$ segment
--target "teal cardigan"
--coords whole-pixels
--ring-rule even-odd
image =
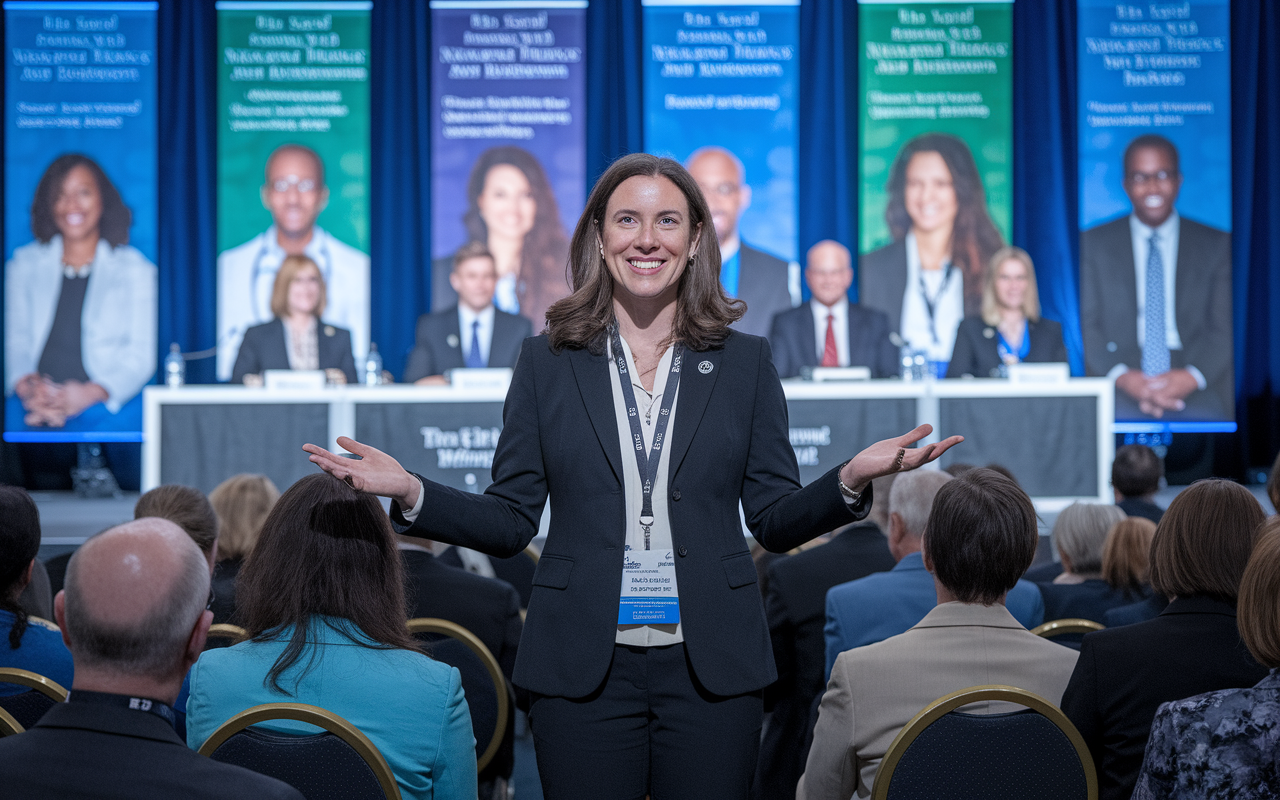
[[[356,726],[375,744],[394,773],[404,797],[425,800],[474,800],[477,793],[475,745],[469,713],[457,669],[412,651],[358,646],[334,627],[343,627],[365,642],[372,641],[345,619],[317,617],[311,626],[310,640],[319,643],[304,650],[298,661],[281,676],[280,684],[291,693],[286,696],[263,685],[268,672],[286,645],[291,631],[287,628],[280,639],[266,642],[247,642],[203,653],[191,671],[191,694],[187,706],[187,743],[195,750],[227,719],[255,705],[277,702],[297,702],[315,705],[337,714]],[[264,729],[287,733],[313,733],[319,730],[303,723],[284,720],[260,724]]]

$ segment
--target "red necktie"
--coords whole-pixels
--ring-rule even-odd
[[[834,315],[829,314],[827,320],[828,323],[826,332],[823,352],[820,367],[839,367],[839,361],[834,329]]]

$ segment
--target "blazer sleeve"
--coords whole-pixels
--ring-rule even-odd
[[[258,347],[262,331],[252,328],[245,332],[232,370],[231,383],[243,384],[246,374],[260,374],[263,370],[262,361]]]
[[[900,376],[900,357],[899,348],[894,345],[890,337],[888,316],[882,312],[873,315],[874,323],[871,327],[872,341],[875,351],[875,361],[873,367],[873,378],[890,378]]]
[[[1081,648],[1081,652],[1062,698],[1061,708],[1084,739],[1096,764],[1100,762],[1104,750],[1103,737],[1105,733],[1099,711],[1096,650],[1090,636],[1085,636]]]
[[[350,331],[341,330],[340,343],[339,342],[340,354],[340,358],[338,368],[342,370],[346,378],[348,384],[354,384],[358,382],[354,358]]]
[[[773,316],[768,339],[771,347],[773,361],[778,375],[782,377],[792,377],[798,375],[800,370],[800,365],[793,362],[790,355],[791,347],[792,331],[788,328],[786,311]]]
[[[1162,704],[1155,715],[1141,768],[1137,780],[1133,796],[1134,800],[1152,800],[1176,796],[1178,769],[1178,743],[1182,738],[1172,704]]]
[[[428,341],[429,333],[429,326],[428,315],[422,315],[417,322],[415,337],[415,345],[409,356],[402,379],[404,383],[412,383],[422,378],[440,373],[434,370],[434,362]]]
[[[472,798],[478,793],[474,734],[468,706],[463,693],[460,674],[456,668],[451,668],[451,676],[449,684],[449,696],[446,702],[440,740],[435,749],[432,772],[433,796],[439,798]]]
[[[803,774],[797,786],[796,800],[847,800],[855,795],[859,777],[859,767],[856,750],[854,707],[847,658],[843,660],[837,659],[826,691],[822,698],[811,747]]]
[[[966,374],[976,377],[988,377],[978,371],[977,356],[970,333],[972,327],[967,319],[960,323],[957,332],[952,356],[947,369],[946,378],[958,378]]]

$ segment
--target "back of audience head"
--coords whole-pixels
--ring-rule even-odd
[[[921,549],[921,539],[928,524],[935,497],[941,487],[954,479],[944,471],[923,469],[899,474],[892,485],[888,500],[889,522],[889,547],[894,558],[898,560]]]
[[[403,567],[389,519],[376,497],[354,489],[324,472],[305,476],[285,491],[267,516],[252,555],[241,570],[237,590],[237,615],[250,636],[261,641],[289,635],[290,641],[267,675],[267,685],[288,695],[280,680],[283,673],[298,661],[308,641],[308,630],[323,617],[347,621],[382,648],[419,649],[408,632]],[[334,628],[357,644],[365,644],[358,634],[339,624]]]
[[[1238,596],[1240,581],[1253,549],[1259,528],[1265,517],[1262,507],[1248,490],[1228,480],[1208,479],[1193,483],[1174,498],[1157,528],[1151,547],[1151,585],[1167,597],[1206,597],[1234,604]]]
[[[210,493],[208,500],[216,515],[219,523],[218,542],[219,560],[243,559],[251,553],[256,543],[264,521],[280,495],[279,490],[266,475],[242,473],[226,479]]]
[[[1112,588],[1120,590],[1139,590],[1149,582],[1150,547],[1157,525],[1149,519],[1138,517],[1127,517],[1113,525],[1106,539],[1102,555],[1102,577]]]
[[[1280,667],[1280,516],[1272,516],[1260,528],[1256,543],[1240,583],[1237,621],[1241,636],[1252,655],[1261,664],[1272,669]]]
[[[1129,444],[1118,448],[1112,465],[1111,482],[1118,500],[1130,498],[1134,499],[1149,498],[1159,490],[1159,483],[1162,476],[1162,465],[1160,459],[1150,447],[1140,444]]]
[[[1002,601],[1005,594],[1012,589],[1032,562],[1038,541],[1036,513],[1029,497],[1014,481],[990,469],[975,468],[942,485],[936,492],[923,541],[925,562],[939,583],[959,601],[965,603],[991,605]]]
[[[19,648],[27,626],[27,613],[19,603],[19,597],[30,581],[34,562],[40,546],[41,534],[38,508],[26,491],[18,487],[0,486],[0,609],[12,613],[15,619],[8,636],[9,648]]]
[[[1103,551],[1111,527],[1127,517],[1117,506],[1078,502],[1070,505],[1060,513],[1053,527],[1052,538],[1062,562],[1064,573],[1080,576],[1098,576],[1102,571]]]
[[[142,518],[110,529],[89,539],[75,552],[68,565],[64,590],[55,598],[55,613],[76,667],[75,687],[107,692],[115,682],[144,680],[169,686],[160,699],[172,702],[188,668],[201,651],[213,615],[205,610],[211,582],[206,560],[199,549],[178,525],[160,518]]]
[[[218,541],[218,518],[207,498],[195,488],[174,484],[166,484],[144,493],[136,503],[134,511],[135,519],[154,517],[169,520],[186,532],[204,554],[211,571],[217,559]]]

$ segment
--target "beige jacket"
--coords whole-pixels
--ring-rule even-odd
[[[1002,605],[986,606],[950,602],[935,607],[921,622],[906,632],[881,642],[847,651],[838,655],[823,699],[805,771],[797,787],[797,800],[842,800],[870,795],[878,765],[898,731],[928,704],[949,693],[975,685],[1000,684],[1026,689],[1059,705],[1079,653],[1030,633]],[[983,703],[964,708],[970,713],[997,713],[1018,709],[1014,705]]]

